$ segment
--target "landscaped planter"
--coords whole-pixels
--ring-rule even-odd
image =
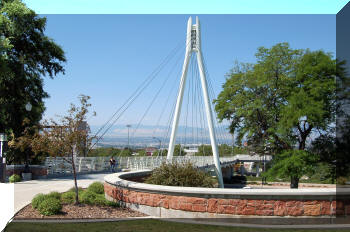
[[[323,189],[319,188],[311,189],[229,189],[207,188],[178,187],[154,185],[129,181],[128,178],[133,179],[150,173],[150,171],[139,171],[133,172],[112,174],[105,177],[105,189],[106,197],[112,200],[122,201],[129,207],[150,215],[164,217],[172,217],[213,218],[218,218],[222,217],[227,218],[258,217],[269,218],[314,218],[325,219],[329,222],[333,219],[339,216],[346,218],[350,213],[350,193],[347,188],[336,194],[336,188],[331,188]]]
[[[29,165],[30,172],[32,176],[31,179],[38,179],[47,178],[47,168],[46,166],[38,165]],[[22,174],[25,173],[25,165],[7,165],[6,168],[6,174],[8,177],[14,174],[20,175],[23,178]]]

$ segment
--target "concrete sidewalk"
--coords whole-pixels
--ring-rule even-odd
[[[63,177],[60,177],[52,179],[33,180],[29,181],[19,182],[14,184],[14,215],[21,209],[25,206],[30,203],[34,196],[39,193],[43,193],[45,194],[53,191],[64,192],[68,190],[74,186],[73,176],[67,176]],[[112,173],[108,173],[90,174],[83,175],[79,175],[77,179],[78,181],[78,186],[85,188],[93,182],[98,181],[104,182],[104,176]]]

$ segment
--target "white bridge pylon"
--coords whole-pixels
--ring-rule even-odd
[[[173,154],[174,150],[175,142],[181,110],[187,75],[189,61],[193,53],[196,53],[197,57],[197,62],[200,75],[202,89],[205,106],[206,114],[210,136],[211,145],[212,149],[215,168],[219,183],[219,185],[222,189],[224,187],[223,182],[222,175],[216,138],[213,121],[213,115],[209,98],[207,87],[207,82],[205,74],[202,56],[201,47],[200,29],[200,25],[198,17],[196,17],[196,24],[192,24],[192,20],[191,16],[188,20],[187,29],[186,50],[182,73],[179,90],[172,127],[171,135],[169,145],[167,157],[167,162],[172,162]]]

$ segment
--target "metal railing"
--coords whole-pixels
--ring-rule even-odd
[[[117,157],[115,158],[118,164],[117,167],[119,169],[128,169],[132,170],[153,169],[159,167],[163,163],[167,161],[165,156],[152,157],[148,156],[144,156],[142,157]],[[77,157],[75,161],[76,169],[77,173],[94,172],[99,172],[109,170],[109,161],[110,157]],[[67,157],[47,157],[45,161],[45,165],[47,168],[49,174],[59,174],[72,173],[72,166],[70,162],[71,159]],[[173,162],[182,163],[190,161],[194,166],[210,168],[214,165],[214,162],[212,156],[173,156]],[[263,158],[257,155],[252,156],[250,155],[238,155],[230,157],[224,157],[220,158],[221,165],[229,165],[234,162],[240,161],[251,162],[263,161]],[[271,156],[267,156],[265,160],[267,162],[271,160]]]

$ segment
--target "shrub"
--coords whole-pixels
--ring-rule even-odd
[[[47,197],[52,198],[54,198],[60,200],[61,198],[61,193],[54,191],[55,192],[50,192],[48,195],[47,193]]]
[[[341,176],[337,178],[337,184],[340,185],[345,185],[347,181],[347,179],[348,178],[344,177]]]
[[[81,202],[86,204],[93,205],[96,203],[96,198],[98,194],[95,193],[87,190],[88,191],[84,191],[81,195]]]
[[[103,194],[100,194],[96,195],[96,197],[94,203],[95,201],[95,205],[99,205],[104,206],[102,205],[107,205],[107,201],[104,195]]]
[[[48,198],[47,195],[41,194],[42,193],[38,194],[32,199],[31,203],[33,208],[36,209],[38,208],[39,204]]]
[[[21,181],[21,177],[19,175],[15,174],[11,175],[9,178],[9,182],[11,183],[20,182]]]
[[[82,193],[84,190],[82,187],[78,187],[78,193]],[[75,187],[73,187],[68,190],[70,192],[75,192]]]
[[[68,192],[62,193],[61,196],[61,202],[64,204],[71,204],[75,202],[75,192],[69,191]]]
[[[148,177],[145,182],[151,184],[161,185],[176,186],[199,187],[214,187],[214,182],[212,178],[209,174],[194,167],[190,162],[180,164],[178,163],[168,164],[164,163],[159,167],[153,170],[152,176]]]
[[[106,199],[106,203],[105,201],[106,205],[105,203],[106,206],[116,207],[120,207],[120,204],[117,202],[110,201]]]
[[[45,200],[50,198],[51,199],[55,199],[60,200],[61,198],[61,193],[56,192],[52,192],[48,194],[41,194],[41,193],[36,195],[32,200],[31,203],[33,208],[36,209],[38,208],[41,202],[45,201]]]
[[[62,207],[60,200],[59,200],[55,198],[48,198],[46,199],[40,203],[38,207],[38,212],[39,210],[40,214],[47,216],[57,214],[61,211]]]
[[[87,190],[93,192],[97,194],[103,194],[104,192],[104,185],[100,182],[92,182],[94,183],[90,184]]]

